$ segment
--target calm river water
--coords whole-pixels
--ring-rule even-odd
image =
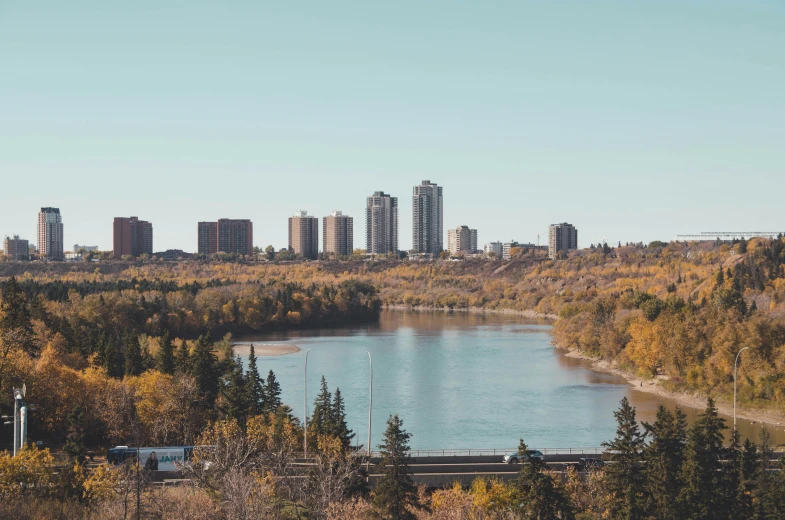
[[[455,313],[383,311],[378,324],[336,329],[286,332],[237,339],[262,343],[289,343],[299,345],[301,352],[279,356],[259,358],[259,369],[264,375],[272,368],[282,385],[282,399],[302,418],[305,350],[313,349],[308,358],[308,408],[310,414],[322,374],[326,377],[331,392],[339,386],[344,397],[349,427],[358,434],[360,444],[367,444],[369,366],[366,351],[372,354],[374,374],[372,434],[374,449],[380,441],[389,414],[398,414],[411,434],[412,449],[515,448],[520,437],[535,448],[596,447],[616,434],[613,412],[625,394],[637,408],[639,420],[652,422],[659,403],[674,408],[676,403],[658,396],[634,391],[619,376],[593,371],[589,362],[567,357],[551,345],[551,326],[546,322],[530,321],[511,316]],[[758,438],[761,425],[739,420],[740,433]],[[781,426],[776,430],[769,428],[775,444],[785,443],[785,433]],[[697,411],[684,409],[692,421]]]

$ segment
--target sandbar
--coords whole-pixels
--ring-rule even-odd
[[[254,344],[254,351],[256,356],[276,356],[299,352],[301,349],[297,345],[289,344],[267,344],[261,343],[250,342],[246,343],[235,343],[233,347],[234,353],[242,357],[248,356],[250,352],[250,345]]]

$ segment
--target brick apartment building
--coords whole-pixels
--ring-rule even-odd
[[[140,220],[135,216],[131,217],[115,217],[113,224],[113,255],[117,260],[127,255],[137,257],[144,253],[151,255],[153,254],[153,228],[151,222]]]

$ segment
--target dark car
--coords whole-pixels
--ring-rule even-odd
[[[503,462],[510,464],[517,464],[521,456],[519,456],[518,452],[514,452],[503,457]],[[544,456],[541,451],[535,450],[528,450],[527,452],[530,458],[540,460],[544,460]]]

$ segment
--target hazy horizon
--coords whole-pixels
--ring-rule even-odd
[[[247,217],[254,222],[254,246],[287,245],[287,218],[302,209],[320,218],[337,209],[353,217],[355,248],[365,245],[365,197],[380,190],[399,199],[399,248],[411,248],[411,188],[426,178],[444,187],[444,230],[464,224],[477,229],[479,244],[497,240],[546,243],[548,224],[567,221],[578,227],[581,248],[597,242],[672,240],[676,235],[706,231],[777,231],[785,229],[782,206],[785,152],[785,3],[772,1],[625,2],[618,0],[590,2],[402,2],[374,5],[364,2],[232,3],[232,7],[197,1],[165,6],[147,0],[128,5],[81,1],[32,3],[13,0],[0,3],[0,236],[17,234],[35,244],[38,209],[58,206],[63,217],[66,251],[75,243],[112,248],[112,218],[135,215],[154,224],[154,249],[197,250],[197,221]]]

